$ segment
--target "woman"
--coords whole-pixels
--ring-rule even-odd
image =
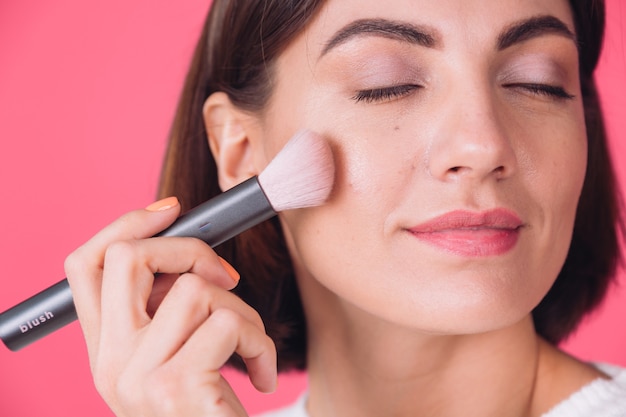
[[[114,222],[68,258],[66,264],[98,389],[118,416],[246,415],[218,369],[235,353],[242,357],[253,384],[261,391],[273,391],[278,369],[307,368],[310,392],[283,416],[373,415],[558,416],[579,412],[588,415],[626,415],[626,373],[622,369],[592,367],[564,354],[555,347],[602,298],[617,262],[617,202],[592,75],[599,52],[604,21],[601,1],[395,1],[330,0],[290,2],[214,2],[190,71],[173,130],[163,175],[161,196],[172,196]],[[321,207],[287,212],[217,249],[223,260],[207,246],[191,239],[147,239],[173,222],[183,207],[189,208],[261,171],[293,133],[304,126],[325,136],[333,148],[338,167],[331,201]],[[168,272],[152,287],[154,272]]]

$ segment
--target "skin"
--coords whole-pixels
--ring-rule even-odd
[[[530,313],[549,289],[564,261],[569,246],[577,202],[584,177],[587,150],[575,42],[564,33],[544,32],[498,49],[498,36],[520,21],[538,16],[556,17],[573,32],[573,21],[566,1],[487,1],[330,0],[311,24],[281,55],[275,68],[274,94],[263,114],[248,114],[234,107],[222,92],[208,98],[204,111],[209,143],[218,163],[221,187],[227,188],[262,170],[293,133],[304,127],[325,135],[335,152],[337,174],[333,195],[326,206],[281,214],[308,321],[310,391],[308,407],[311,416],[457,416],[539,416],[601,374],[541,341],[533,329]],[[235,350],[247,360],[252,382],[262,391],[271,391],[275,383],[275,351],[256,312],[226,291],[235,285],[211,249],[192,239],[145,239],[169,225],[179,212],[177,203],[161,211],[138,210],[113,223],[67,259],[66,268],[87,342],[97,388],[119,416],[246,415],[236,397],[219,374],[219,368]],[[497,208],[513,213],[521,220],[514,245],[503,253],[467,256],[434,246],[410,233],[408,229],[455,209],[478,213]],[[433,38],[429,47],[388,35],[361,33],[326,47],[337,33],[358,19],[375,19],[419,27]],[[469,233],[469,245],[483,246],[481,231]],[[169,273],[153,288],[153,272]]]

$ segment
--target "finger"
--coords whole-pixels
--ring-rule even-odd
[[[81,247],[68,256],[65,264],[67,277],[77,302],[77,309],[82,310],[82,305],[97,306],[100,300],[100,292],[94,290],[99,289],[99,285],[94,288],[92,280],[85,279],[88,277],[99,277],[103,266],[104,257],[107,247],[112,243],[118,240],[126,240],[152,236],[165,228],[175,220],[180,210],[177,199],[162,199],[160,203],[169,202],[169,205],[162,206],[161,211],[153,212],[146,209],[133,211],[122,216],[99,232]]]
[[[236,283],[225,269],[220,259],[208,245],[198,239],[167,237],[113,243],[106,252],[102,289],[102,314],[103,320],[102,333],[116,337],[107,338],[108,343],[117,343],[125,339],[150,322],[150,316],[147,310],[149,300],[152,290],[155,273],[193,273],[216,285],[230,290]]]
[[[262,392],[273,392],[276,387],[277,376],[276,357],[276,350],[273,341],[257,326],[232,310],[224,309],[217,309],[193,334],[175,355],[171,362],[183,369],[189,370],[189,375],[204,378],[206,373],[217,372],[235,352],[243,358],[247,365],[249,377],[255,388]],[[200,365],[205,372],[199,372]]]
[[[151,294],[148,302],[147,309],[148,315],[152,317],[165,296],[179,276],[179,274],[171,274],[159,273],[155,280]],[[220,257],[218,257],[221,265],[231,278],[235,285],[240,281],[240,275],[227,261]],[[233,285],[230,281],[225,281],[221,287],[228,288]],[[215,277],[211,277],[210,281]]]
[[[143,369],[152,369],[168,361],[215,310],[222,309],[228,309],[236,313],[256,327],[260,332],[265,333],[263,324],[257,312],[235,295],[210,283],[202,277],[192,274],[185,274],[180,277],[172,288],[155,314],[152,321],[146,330],[141,343],[137,350],[137,354],[141,359]]]
[[[121,240],[134,240],[147,238],[155,235],[163,230],[173,223],[180,212],[180,205],[178,201],[175,197],[169,197],[156,202],[143,209],[133,211],[126,213],[110,224],[101,230],[82,246],[79,250],[94,254],[100,254],[99,258],[92,261],[102,265],[104,252],[111,243]]]
[[[92,352],[98,341],[100,322],[101,279],[104,254],[107,247],[114,241],[118,239],[127,239],[134,236],[151,235],[163,229],[175,220],[180,210],[180,206],[175,198],[161,200],[161,208],[166,208],[158,212],[151,212],[147,210],[140,210],[126,214],[97,234],[88,242],[69,255],[65,262],[65,270],[72,292],[78,316],[87,341],[88,349]]]
[[[165,297],[181,274],[176,273],[168,274],[162,273],[155,277],[152,292],[148,301],[146,310],[149,316],[153,317]]]

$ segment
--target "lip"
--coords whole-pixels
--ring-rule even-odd
[[[463,210],[452,211],[410,228],[406,230],[419,240],[452,254],[468,257],[481,257],[502,255],[512,250],[517,243],[523,223],[517,214],[507,209],[499,208],[486,211],[478,212]]]

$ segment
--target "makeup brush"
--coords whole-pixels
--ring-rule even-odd
[[[174,236],[195,237],[201,239],[213,247],[274,216],[281,211],[321,205],[326,201],[332,189],[334,178],[334,168],[333,157],[328,143],[315,133],[304,130],[297,133],[275,157],[258,177],[253,177],[200,205],[180,217],[168,228],[155,236]],[[68,281],[65,279],[0,314],[0,338],[9,349],[16,351],[64,326],[77,318]]]

